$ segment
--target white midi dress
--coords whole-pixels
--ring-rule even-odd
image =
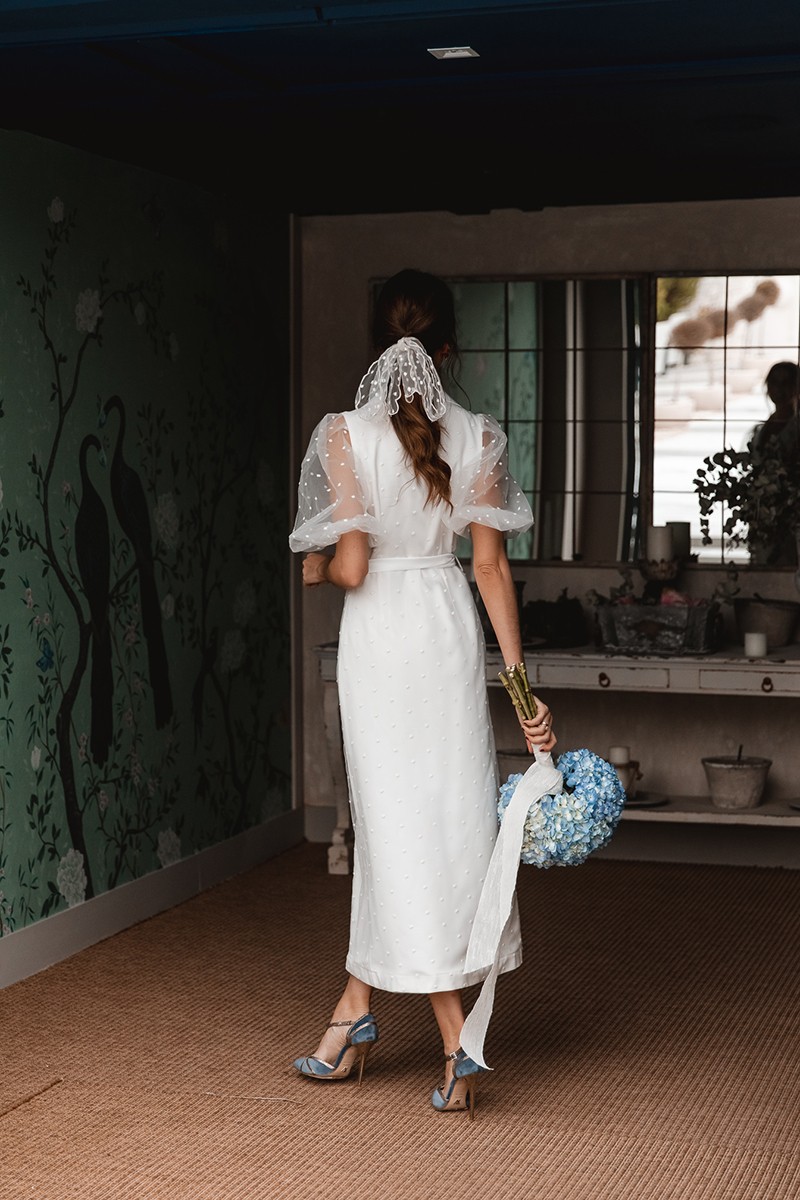
[[[470,413],[447,396],[440,451],[450,466],[453,509],[441,503],[426,505],[427,485],[415,479],[388,416],[374,407],[325,416],[313,434],[302,469],[291,549],[300,552],[329,547],[347,530],[365,530],[372,548],[368,574],[362,585],[345,593],[337,657],[337,677],[345,759],[354,833],[354,858],[348,972],[379,989],[410,994],[449,990],[480,982],[488,971],[465,972],[465,956],[482,886],[497,834],[498,771],[487,697],[484,638],[469,584],[453,553],[456,537],[476,521],[513,535],[532,525],[531,506],[507,470],[506,437],[493,417]],[[521,962],[521,941],[516,902],[501,945],[499,971],[511,970]]]

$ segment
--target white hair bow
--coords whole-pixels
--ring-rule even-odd
[[[431,358],[419,340],[413,337],[403,337],[384,351],[363,376],[356,395],[355,408],[364,410],[362,415],[369,416],[385,413],[391,416],[398,412],[401,398],[411,401],[414,395],[420,395],[426,415],[432,421],[440,419],[446,412],[445,394],[437,371]]]

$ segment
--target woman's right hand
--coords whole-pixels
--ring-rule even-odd
[[[529,751],[532,754],[535,748],[545,752],[550,752],[558,742],[552,726],[552,715],[547,705],[537,697],[533,697],[536,704],[536,715],[532,720],[523,719],[516,709]]]

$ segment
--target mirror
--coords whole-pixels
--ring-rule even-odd
[[[448,279],[455,297],[461,355],[458,383],[444,382],[459,403],[495,416],[508,435],[510,469],[531,502],[536,522],[531,531],[509,542],[509,556],[517,561],[626,562],[635,558],[640,517],[642,352],[646,283],[642,278],[592,278],[578,279],[548,278],[504,280]],[[468,559],[471,545],[465,538],[458,553]]]
[[[740,526],[747,538],[734,545],[723,534],[730,507],[721,501],[709,515],[709,543],[703,543],[694,478],[706,459],[724,450],[745,451],[758,431],[758,442],[786,428],[797,412],[797,368],[800,337],[800,276],[796,274],[734,275],[658,277],[657,283],[653,455],[653,524],[663,524],[672,519],[691,522],[691,549],[702,563],[761,561],[772,568],[797,566],[796,518],[792,512],[782,532],[779,522],[763,520],[768,509],[755,503],[745,507],[751,523]],[[769,462],[762,477],[754,471],[751,483],[740,490],[753,495],[777,484],[779,469]],[[759,512],[766,531],[764,538],[758,535]],[[715,477],[725,476],[725,466],[718,464]]]
[[[731,546],[724,537],[725,506],[713,515],[710,544],[704,543],[694,479],[704,459],[728,447],[743,449],[754,430],[776,412],[766,392],[766,374],[775,363],[797,363],[800,343],[800,274],[688,274],[511,278],[448,277],[456,303],[461,362],[456,382],[445,377],[445,387],[465,407],[493,414],[508,434],[510,469],[530,500],[536,521],[532,530],[508,543],[509,557],[517,561],[610,564],[636,563],[644,548],[646,524],[689,523],[691,554],[704,564],[751,561],[748,545]],[[471,542],[462,538],[457,553],[469,560]]]

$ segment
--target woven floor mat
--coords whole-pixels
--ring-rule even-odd
[[[4,1061],[0,1085],[0,1200],[228,1200],[239,1199],[413,1200],[466,1190],[479,1200],[513,1196],[576,1200],[793,1200],[800,1194],[800,981],[795,965],[800,912],[800,872],[596,860],[579,869],[521,869],[518,882],[526,962],[500,980],[486,1054],[495,1071],[482,1080],[476,1119],[433,1112],[429,1097],[441,1074],[440,1046],[427,998],[376,993],[373,1006],[382,1032],[359,1089],[354,1080],[322,1084],[301,1079],[290,1060],[313,1049],[342,981],[351,880],[326,875],[324,847],[305,845],[2,992]]]
[[[230,1097],[199,1097],[71,1092],[68,1088],[43,1099],[25,1122],[14,1120],[0,1138],[3,1162],[0,1196],[5,1200],[34,1196],[52,1200],[73,1197],[185,1200],[189,1198],[290,1197],[294,1200],[352,1196],[359,1200],[430,1196],[459,1189],[458,1180],[469,1180],[468,1191],[479,1200],[517,1195],[568,1200],[619,1200],[630,1197],[710,1200],[722,1197],[768,1200],[798,1195],[800,1169],[791,1144],[780,1153],[706,1141],[687,1130],[682,1137],[609,1130],[598,1113],[592,1128],[538,1121],[529,1109],[486,1107],[472,1124],[462,1116],[436,1118],[418,1096],[401,1107],[347,1103],[321,1112],[311,1105]]]
[[[4,1061],[0,1070],[0,1120],[16,1109],[23,1106],[53,1088],[59,1086],[63,1081],[62,1077],[46,1070],[36,1075],[32,1074],[30,1066],[27,1062],[21,1066],[13,1063],[7,1065]]]

